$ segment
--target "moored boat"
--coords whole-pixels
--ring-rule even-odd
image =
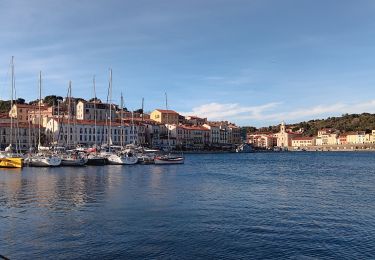
[[[50,155],[36,154],[37,155],[30,156],[25,159],[25,164],[31,167],[57,167],[61,165],[61,158],[58,158],[60,157],[54,155]]]
[[[107,157],[108,163],[114,165],[132,165],[138,163],[138,158],[135,153],[129,150],[125,150],[124,152],[117,154],[113,154]]]
[[[9,153],[4,153],[0,154],[0,168],[22,168],[23,166],[23,158],[17,154]]]
[[[184,157],[175,155],[167,154],[169,155],[156,156],[154,160],[154,163],[157,164],[183,164],[184,162]]]
[[[104,157],[96,154],[90,154],[87,156],[87,160],[86,165],[98,166],[102,166],[107,164],[108,162],[107,158]]]
[[[81,157],[77,156],[73,156],[67,155],[69,156],[62,156],[61,161],[61,166],[85,166],[86,162],[87,164],[88,159],[86,158]]]

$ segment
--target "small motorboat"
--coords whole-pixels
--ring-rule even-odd
[[[166,155],[157,156],[155,157],[154,162],[156,164],[183,164],[184,162],[184,158],[183,156],[179,156],[170,154]]]

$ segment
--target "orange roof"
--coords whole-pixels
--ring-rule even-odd
[[[175,114],[179,114],[173,110],[165,110],[161,109],[157,109],[155,110],[161,113]]]

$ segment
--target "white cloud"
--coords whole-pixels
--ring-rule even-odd
[[[270,103],[259,106],[242,106],[236,103],[228,103],[224,104],[216,103],[212,103],[206,104],[193,108],[191,112],[184,112],[181,114],[190,115],[194,115],[198,116],[207,117],[211,120],[234,120],[245,117],[254,118],[261,116],[263,112],[272,109],[281,103],[275,102]]]
[[[337,116],[346,113],[362,113],[364,112],[375,113],[375,100],[371,100],[369,101],[354,103],[343,103],[341,102],[328,105],[322,105],[322,104],[310,107],[300,108],[294,109],[290,111],[280,111],[281,102],[273,102],[258,106],[242,106],[237,103],[228,103],[224,104],[216,103],[212,103],[206,104],[193,108],[191,112],[181,113],[185,115],[194,115],[208,118],[210,120],[227,120],[239,123],[239,124],[256,125],[262,124],[263,125],[272,124],[284,120],[290,122],[295,122],[299,120],[308,120],[324,116]]]

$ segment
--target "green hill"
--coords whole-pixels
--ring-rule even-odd
[[[305,136],[309,136],[316,135],[319,129],[326,128],[333,128],[339,130],[340,132],[357,131],[362,131],[371,132],[371,130],[375,130],[375,114],[365,113],[360,114],[345,114],[339,117],[329,117],[325,119],[320,119],[305,121],[299,123],[291,124],[287,126],[295,131],[303,127]],[[275,125],[277,126],[272,126],[259,128],[251,127],[243,127],[243,132],[267,131],[274,132],[279,132],[279,125]]]

